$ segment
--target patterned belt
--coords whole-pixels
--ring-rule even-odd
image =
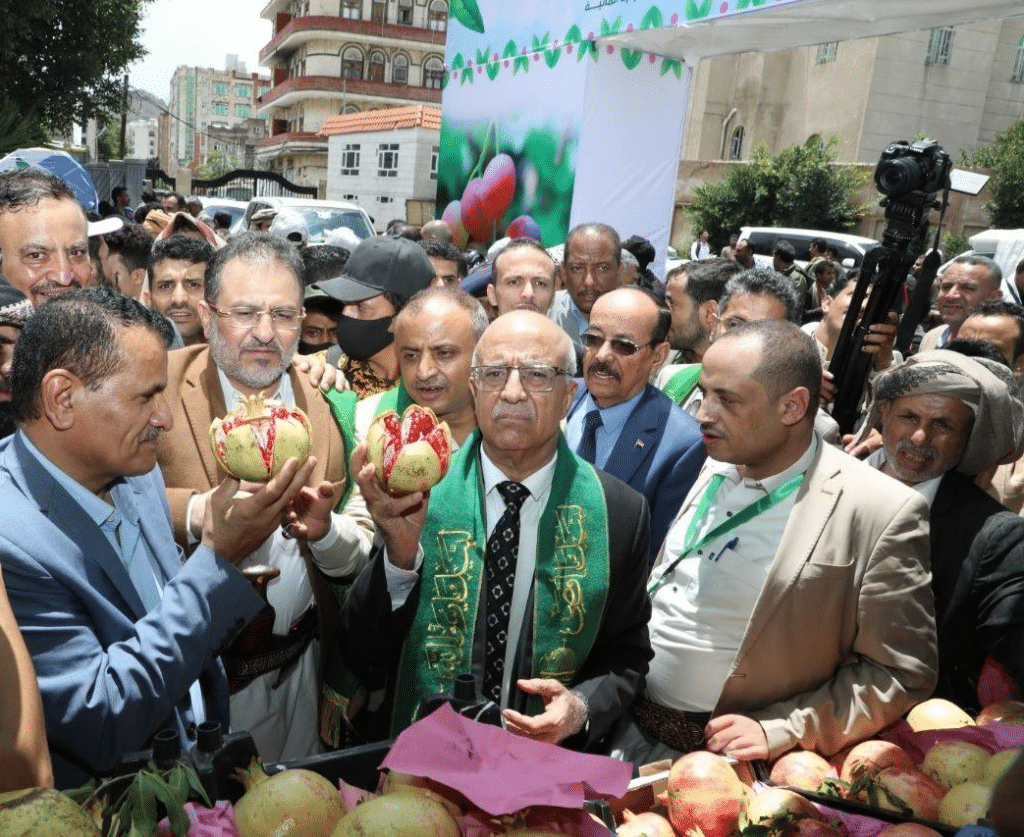
[[[711,713],[684,712],[659,705],[643,698],[638,697],[632,705],[632,714],[639,727],[648,735],[682,753],[686,753],[701,749],[705,746],[705,728],[711,717]]]
[[[282,676],[288,667],[300,657],[317,632],[318,624],[316,607],[307,610],[286,636],[273,635],[271,631],[274,618],[274,610],[268,605],[247,627],[221,655],[228,679],[229,693],[234,694],[262,675],[280,669]],[[274,687],[280,684],[280,675]]]

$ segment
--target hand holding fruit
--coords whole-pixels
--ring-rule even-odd
[[[580,731],[587,721],[587,706],[580,697],[566,688],[561,682],[553,679],[524,679],[517,681],[518,688],[528,693],[540,695],[544,702],[544,711],[536,716],[527,716],[510,709],[502,711],[507,728],[510,732],[529,738],[550,743],[557,743]]]
[[[372,462],[368,461],[366,443],[361,443],[353,451],[351,469],[365,501],[369,513],[384,540],[389,559],[394,566],[404,569],[412,569],[419,549],[419,539],[425,519],[427,506],[425,493],[417,492],[400,497],[394,497],[387,493]]]

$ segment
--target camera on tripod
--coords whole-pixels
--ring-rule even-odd
[[[913,192],[934,193],[948,186],[948,175],[951,164],[949,156],[935,140],[925,139],[910,144],[905,141],[896,142],[887,146],[882,153],[875,171],[874,178],[877,189],[888,197],[897,197]]]

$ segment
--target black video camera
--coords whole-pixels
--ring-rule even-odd
[[[934,193],[946,187],[950,162],[948,155],[936,141],[927,139],[910,144],[904,141],[893,143],[886,147],[882,153],[875,171],[874,180],[879,192],[890,197],[896,197],[913,192]]]

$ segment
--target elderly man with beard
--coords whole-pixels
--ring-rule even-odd
[[[38,306],[55,294],[92,284],[92,267],[89,256],[87,219],[84,211],[71,189],[63,180],[40,169],[27,168],[0,174],[0,253],[4,278]]]
[[[647,669],[649,606],[645,590],[649,533],[646,503],[636,492],[574,455],[559,430],[574,393],[574,354],[570,340],[558,326],[536,312],[516,311],[495,319],[474,350],[472,382],[478,428],[453,458],[447,476],[429,492],[396,499],[385,494],[360,446],[352,463],[383,542],[355,582],[343,610],[343,647],[348,664],[370,687],[383,687],[388,698],[366,731],[374,739],[396,734],[408,725],[422,696],[451,691],[456,674],[474,674],[480,693],[501,706],[508,730],[534,739],[574,746],[595,746],[631,702]]]
[[[447,422],[457,449],[477,426],[470,383],[470,370],[473,351],[489,321],[480,303],[467,293],[451,286],[434,286],[416,294],[395,318],[393,327],[401,371],[401,379],[396,387],[384,393],[359,401],[356,410],[356,436],[363,441],[374,417],[393,409],[400,415],[413,403],[430,408],[440,420]]]
[[[587,329],[581,336],[584,345],[583,380],[568,414],[566,440],[578,455],[645,495],[651,510],[651,562],[657,555],[669,527],[702,466],[707,454],[695,419],[649,382],[652,371],[661,365],[668,351],[669,311],[661,307],[651,293],[639,288],[623,287],[602,295],[594,304]]]
[[[870,456],[867,462],[920,493],[929,504],[931,561],[939,652],[939,683],[935,693],[969,709],[978,708],[977,681],[986,658],[990,656],[1006,670],[1019,692],[1024,693],[1024,522],[979,488],[972,478],[1001,462],[1015,461],[1024,451],[1024,405],[1008,368],[984,358],[970,358],[953,351],[937,350],[916,355],[875,380],[875,402],[866,427],[881,419],[883,447]]]
[[[269,762],[311,755],[321,749],[318,738],[319,659],[333,644],[332,620],[336,607],[331,581],[359,570],[369,550],[372,527],[357,498],[340,513],[335,512],[347,483],[347,453],[343,437],[322,394],[291,368],[302,319],[302,263],[298,252],[290,243],[264,233],[245,233],[216,253],[206,272],[204,298],[197,305],[209,346],[194,346],[170,353],[167,395],[176,424],[161,440],[159,452],[177,538],[186,549],[195,542],[213,486],[225,475],[209,444],[210,422],[242,404],[247,396],[261,396],[304,411],[312,424],[312,454],[317,458],[311,481],[315,495],[303,525],[288,524],[268,538],[240,564],[242,570],[268,566],[281,572],[267,587],[267,599],[272,609],[272,634],[242,636],[224,656],[232,691],[231,708],[234,727],[251,731],[263,758]]]

